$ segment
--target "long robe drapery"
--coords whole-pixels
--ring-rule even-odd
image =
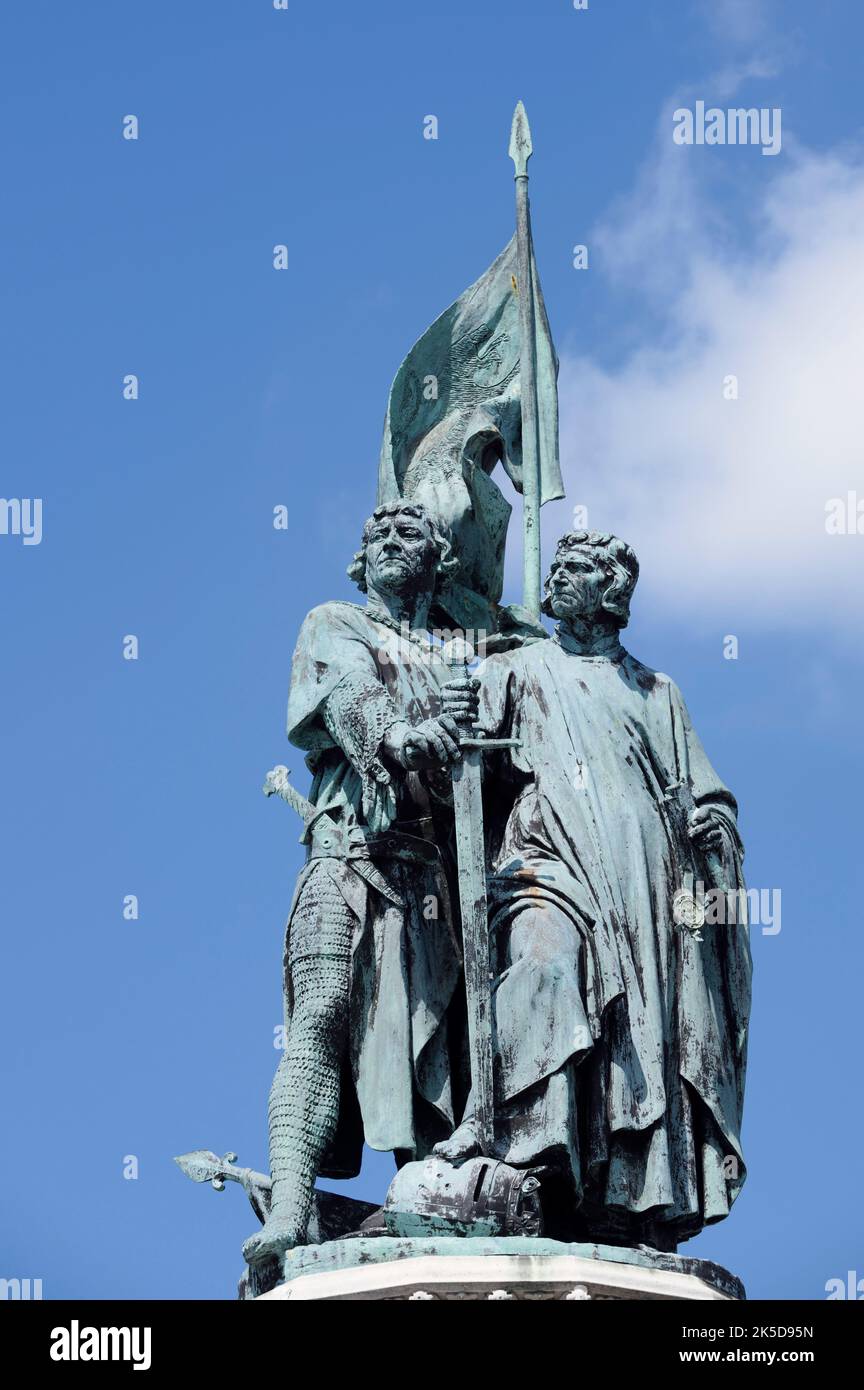
[[[416,724],[439,713],[440,687],[450,674],[440,658],[375,620],[363,607],[334,601],[312,610],[303,624],[294,653],[288,711],[288,737],[305,752],[314,777],[309,798],[316,807],[337,805],[337,819],[373,832],[401,832],[438,847],[438,864],[410,863],[387,854],[373,860],[400,902],[396,906],[339,859],[312,860],[300,874],[286,930],[286,956],[293,914],[307,875],[324,864],[354,915],[349,1054],[336,1141],[322,1171],[325,1176],[351,1176],[359,1170],[362,1139],[373,1149],[398,1151],[401,1158],[421,1157],[452,1128],[454,1107],[447,1016],[461,972],[457,932],[451,906],[448,855],[451,812],[429,795],[426,778],[413,773],[387,773],[378,754],[388,716]],[[289,1029],[292,1004],[289,977],[286,989],[286,1024]]]
[[[686,808],[667,787],[689,782],[696,805],[711,808],[724,828],[724,866],[730,889],[743,887],[735,800],[710,766],[676,684],[630,657],[613,637],[602,651],[585,654],[561,637],[489,659],[482,669],[481,723],[490,735],[508,734],[522,741],[508,759],[514,787],[505,820],[495,826],[496,791],[490,826],[495,848],[489,900],[498,965],[495,999],[499,1156],[519,1165],[549,1159],[565,1170],[589,1233],[594,1239],[654,1240],[660,1227],[672,1245],[726,1214],[745,1180],[740,1134],[750,996],[751,960],[747,925],[705,925],[701,943],[673,921],[673,894],[704,877],[704,865],[686,835]]]

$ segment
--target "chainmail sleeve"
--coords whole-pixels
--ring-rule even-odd
[[[391,775],[378,757],[387,729],[403,719],[386,689],[360,672],[349,672],[338,683],[323,703],[322,714],[327,730],[360,776],[362,787],[362,809],[367,825],[374,830],[386,829],[395,817],[396,804]]]

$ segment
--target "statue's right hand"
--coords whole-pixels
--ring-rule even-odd
[[[479,694],[480,682],[476,677],[465,677],[455,678],[441,687],[441,705],[443,714],[450,716],[458,723],[468,726],[472,725],[477,721],[479,714]]]
[[[454,719],[446,714],[436,719],[428,719],[416,726],[400,725],[390,731],[388,737],[393,755],[402,767],[410,771],[441,768],[460,760],[462,755],[459,745],[459,729]]]

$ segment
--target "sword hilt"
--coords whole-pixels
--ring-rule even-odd
[[[464,638],[454,637],[445,645],[446,661],[453,672],[461,671],[467,681],[470,677],[470,663],[476,656],[471,644]],[[484,747],[488,745],[481,731],[476,730],[470,714],[462,714],[453,718],[459,727],[466,731],[459,739],[459,747],[468,749]]]
[[[265,796],[277,795],[287,803],[306,823],[314,814],[316,808],[292,786],[288,780],[289,770],[283,765],[278,765],[268,772],[262,789]]]
[[[521,741],[517,739],[491,739],[485,737],[482,730],[476,728],[468,714],[455,718],[455,722],[467,731],[459,740],[459,747],[465,749],[480,749],[489,750],[520,747]],[[451,669],[455,671],[461,668],[467,680],[469,676],[470,664],[475,655],[473,647],[465,638],[454,638],[446,645],[446,660]]]
[[[446,644],[444,649],[446,661],[454,675],[460,671],[466,680],[470,679],[470,664],[475,658],[474,647],[464,638],[454,637]],[[456,722],[464,727],[471,727],[471,716],[462,714],[456,718]]]
[[[332,811],[340,810],[340,803],[334,800],[320,807],[315,806],[298,792],[288,781],[289,771],[284,765],[278,765],[268,772],[262,789],[266,796],[278,795],[303,819],[304,829],[299,843],[306,844],[321,830],[319,822]],[[326,829],[329,833],[329,822]]]

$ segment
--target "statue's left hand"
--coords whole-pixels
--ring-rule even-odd
[[[688,833],[695,846],[703,853],[711,851],[722,852],[724,841],[724,832],[720,822],[708,807],[697,807],[690,815],[688,823]]]
[[[417,725],[402,723],[390,726],[385,736],[383,748],[392,760],[407,771],[417,771],[447,767],[450,763],[459,761],[462,755],[459,745],[460,730],[454,720],[443,713],[439,718],[426,720]]]

